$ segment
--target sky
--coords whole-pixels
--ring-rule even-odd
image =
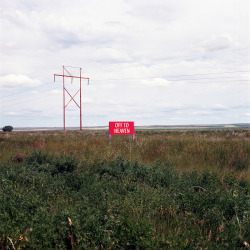
[[[82,79],[82,119],[83,127],[96,126],[107,126],[110,121],[135,121],[135,126],[150,125],[224,124],[250,123],[250,0],[101,0],[1,0],[0,24],[0,128],[8,124],[14,127],[63,127],[63,77],[56,76],[54,81],[54,74],[63,74],[63,66],[65,66],[65,74],[79,77],[82,68],[81,76],[89,78],[89,86],[87,80]],[[80,127],[80,110],[72,100],[66,108],[66,127]],[[79,78],[65,78],[65,88],[79,105],[80,97],[78,90],[80,85]],[[66,104],[72,99],[66,92],[65,97]]]

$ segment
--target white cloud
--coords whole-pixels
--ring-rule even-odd
[[[211,106],[212,109],[217,110],[229,110],[230,108],[224,105],[220,104],[215,104]]]
[[[131,61],[131,59],[129,55],[124,51],[119,50],[111,48],[102,48],[95,50],[93,54],[93,59],[98,62],[105,62],[110,61],[111,63]]]
[[[56,94],[62,94],[64,92],[62,90],[54,89],[49,91],[51,92],[49,93]]]
[[[19,74],[18,75],[14,74],[7,74],[9,75],[1,76],[0,79],[0,87],[6,89],[8,89],[20,87],[34,87],[39,85],[40,83],[40,81],[36,79],[32,79],[29,77],[25,75]]]
[[[165,87],[169,85],[170,83],[171,85],[171,82],[163,78],[154,78],[152,79],[142,80],[142,82],[141,80],[142,84],[148,85],[153,87],[154,86],[163,86]]]
[[[19,113],[10,111],[5,114],[7,115],[14,116],[19,115],[17,114]]]
[[[39,117],[42,113],[42,111],[40,110],[36,110],[32,109],[34,110],[25,111],[13,112],[15,111],[10,111],[5,114],[8,116],[24,117],[33,117],[37,116]]]

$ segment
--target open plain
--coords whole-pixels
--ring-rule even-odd
[[[249,243],[249,129],[211,129],[145,130],[136,130],[134,143],[131,136],[123,135],[113,136],[110,144],[107,130],[61,131],[35,131],[0,133],[0,243],[2,248],[23,248],[40,249],[44,248],[75,249],[219,249],[249,248]]]

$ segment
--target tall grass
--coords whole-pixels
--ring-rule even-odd
[[[88,131],[80,132],[76,131],[60,132],[20,132],[10,133],[7,137],[5,133],[0,133],[0,158],[2,162],[8,162],[19,153],[26,155],[32,151],[37,149],[50,154],[51,153],[58,155],[71,153],[80,160],[87,161],[93,163],[97,158],[108,161],[114,160],[120,156],[131,161],[137,161],[144,164],[151,164],[158,160],[166,162],[182,171],[194,169],[201,170],[208,170],[212,172],[219,172],[222,174],[233,173],[240,179],[249,180],[248,170],[249,158],[249,130],[229,130],[173,131],[155,131],[136,131],[136,141],[133,144],[130,136],[113,136],[111,144],[108,143],[108,132],[104,131]]]

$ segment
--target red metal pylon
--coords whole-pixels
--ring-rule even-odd
[[[54,82],[56,76],[60,76],[63,77],[63,116],[64,132],[65,130],[65,116],[66,108],[72,100],[73,100],[80,110],[80,130],[82,130],[82,109],[81,92],[81,80],[83,79],[87,79],[88,81],[88,86],[89,84],[89,78],[83,77],[82,76],[82,70],[80,67],[80,76],[72,76],[66,68],[70,67],[73,68],[75,67],[67,66],[63,66],[63,73],[62,75],[58,74],[54,74]],[[65,77],[71,78],[71,83],[73,83],[73,78],[76,78],[80,80],[80,84],[79,88],[76,93],[72,96],[66,88],[65,85]],[[69,95],[71,99],[70,100],[66,105],[65,100],[65,92]],[[75,99],[74,99],[75,97],[79,92],[80,94],[80,102],[79,105]],[[69,74],[65,74],[65,70],[67,73]]]

